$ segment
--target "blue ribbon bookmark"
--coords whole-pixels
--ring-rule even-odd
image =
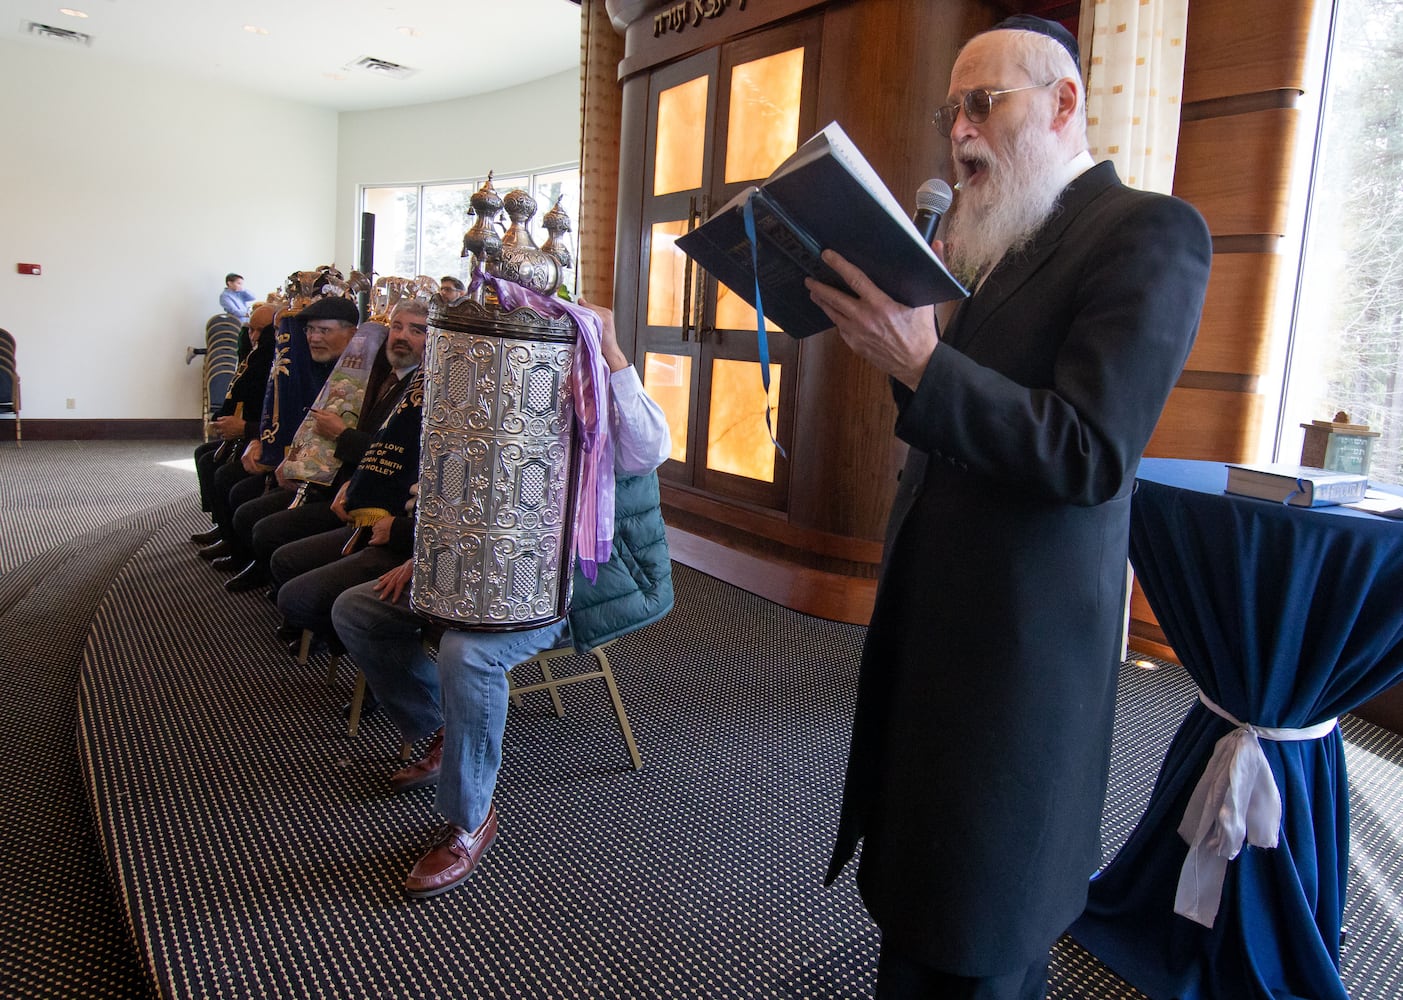
[[[753,208],[753,193],[742,204],[743,221],[752,259],[752,269],[755,275],[755,307],[757,315],[757,346],[765,395],[765,414],[767,430],[772,443],[781,456],[787,460],[787,454],[774,435],[769,401],[770,379],[770,365],[767,336],[759,277],[758,250]]]

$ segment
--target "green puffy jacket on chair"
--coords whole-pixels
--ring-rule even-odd
[[[593,585],[576,569],[569,618],[573,644],[578,651],[585,652],[664,617],[673,605],[671,563],[660,506],[660,497],[656,472],[641,476],[616,478],[615,488],[615,529],[610,559],[599,566],[597,580]]]

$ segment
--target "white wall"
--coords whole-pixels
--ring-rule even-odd
[[[331,260],[336,220],[337,113],[231,90],[101,60],[92,51],[66,51],[46,45],[0,41],[0,119],[5,131],[5,154],[0,157],[0,325],[16,336],[26,418],[197,418],[200,399],[199,363],[184,365],[185,346],[203,344],[205,321],[219,310],[217,298],[227,270],[245,274],[248,288],[261,295],[282,284],[288,272]],[[41,277],[18,275],[17,262],[41,263]]]
[[[577,70],[479,97],[383,111],[338,113],[102,60],[91,52],[0,40],[0,120],[7,136],[0,166],[0,325],[16,336],[23,387],[23,416],[32,419],[198,418],[200,397],[200,361],[184,365],[185,346],[200,346],[226,271],[244,273],[247,288],[261,296],[282,285],[289,272],[334,262],[346,272],[355,267],[360,185],[464,178],[493,170],[504,175],[578,160],[579,83]],[[37,278],[16,273],[18,262],[38,262],[44,270]]]
[[[484,175],[490,170],[503,177],[579,160],[580,81],[577,68],[538,81],[474,97],[386,110],[341,113],[340,122],[340,157],[338,167],[336,248],[338,265],[348,272],[358,259],[359,191],[362,186],[462,179]]]

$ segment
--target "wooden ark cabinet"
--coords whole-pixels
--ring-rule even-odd
[[[915,190],[926,178],[950,175],[949,149],[929,121],[944,100],[950,69],[961,42],[1003,13],[978,0],[690,0],[667,3],[609,0],[608,11],[624,38],[619,200],[614,306],[622,336],[633,333],[633,360],[650,395],[667,411],[673,434],[672,456],[659,472],[674,558],[794,609],[838,620],[866,623],[871,611],[885,522],[905,450],[892,433],[895,411],[886,377],[852,354],[832,331],[799,341],[769,328],[771,380],[768,394],[762,385],[754,310],[685,258],[672,243],[747,185],[760,181],[804,140],[833,119],[841,123],[902,203],[913,208]],[[772,447],[765,419],[767,408],[784,455]]]

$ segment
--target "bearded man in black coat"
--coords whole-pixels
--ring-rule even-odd
[[[810,291],[852,349],[892,376],[898,414],[895,433],[910,446],[888,526],[884,565],[863,656],[840,829],[828,879],[835,878],[864,839],[857,885],[882,935],[876,997],[1043,998],[1050,946],[1084,907],[1088,879],[1100,863],[1100,819],[1106,787],[1127,582],[1128,513],[1138,462],[1193,343],[1208,277],[1212,244],[1200,215],[1181,200],[1124,187],[1109,162],[1093,165],[1086,143],[1084,93],[1071,35],[1054,23],[1020,15],[969,41],[957,59],[937,126],[951,137],[959,193],[939,251],[972,291],[940,335],[931,307],[909,309],[885,297],[861,271],[830,251],[824,256],[855,294],[810,281]]]

